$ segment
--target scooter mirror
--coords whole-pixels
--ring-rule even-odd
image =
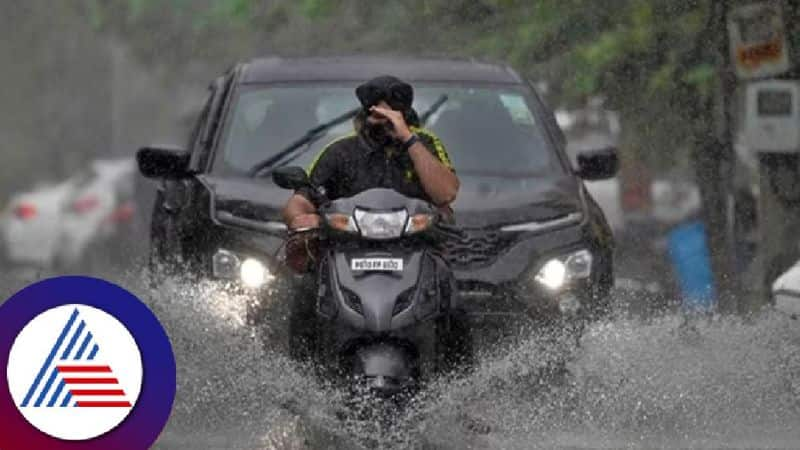
[[[275,169],[272,173],[272,180],[280,187],[286,189],[295,190],[310,186],[310,182],[305,170],[300,167],[294,166],[282,167]]]

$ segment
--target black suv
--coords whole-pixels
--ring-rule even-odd
[[[209,96],[185,149],[145,147],[136,154],[142,174],[161,181],[154,206],[151,229],[151,260],[176,263],[196,274],[231,280],[254,289],[291,277],[281,262],[286,229],[279,215],[290,193],[273,184],[267,166],[259,178],[248,175],[254,167],[273,157],[272,166],[295,165],[307,166],[326,144],[354,131],[347,114],[358,107],[354,86],[377,75],[391,74],[411,83],[415,90],[414,108],[422,115],[431,111],[425,126],[439,136],[446,147],[462,183],[455,206],[456,222],[464,233],[447,244],[447,257],[457,276],[460,296],[468,310],[520,311],[543,308],[595,310],[603,306],[613,282],[613,237],[604,215],[581,181],[613,177],[618,167],[614,148],[597,149],[579,155],[574,169],[565,153],[565,139],[551,112],[532,87],[509,67],[468,61],[357,57],[340,58],[258,59],[238,64],[211,83]],[[281,157],[289,146],[298,150]]]

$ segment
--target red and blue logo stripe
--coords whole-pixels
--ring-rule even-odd
[[[100,349],[99,345],[83,320],[79,320],[79,313],[76,307],[70,316],[31,385],[20,407],[132,407],[131,403],[127,400],[124,392],[110,366],[96,363],[95,359]],[[42,382],[49,372],[49,375],[41,388]]]

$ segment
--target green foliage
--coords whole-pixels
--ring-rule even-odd
[[[209,20],[214,23],[217,22],[223,22],[244,23],[248,22],[253,13],[253,3],[249,0],[229,0],[227,1],[219,1],[212,5],[209,12],[204,15],[204,18]]]
[[[317,19],[328,15],[335,8],[335,1],[319,0],[302,0],[301,5],[301,9],[305,16],[313,19]]]

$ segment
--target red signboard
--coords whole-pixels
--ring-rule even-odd
[[[728,22],[728,27],[730,38],[731,54],[737,75],[743,79],[748,79],[772,77],[786,72],[789,68],[789,52],[782,12],[779,2],[774,1],[765,1],[735,8],[730,14]]]

